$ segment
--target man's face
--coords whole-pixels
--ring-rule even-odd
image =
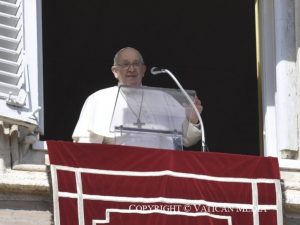
[[[117,65],[112,66],[112,71],[116,79],[118,79],[119,83],[123,85],[134,86],[140,86],[142,83],[142,79],[144,76],[146,69],[146,67],[141,60],[141,58],[139,54],[136,50],[129,48],[124,50],[120,53],[117,61]]]

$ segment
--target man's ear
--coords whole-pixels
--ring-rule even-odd
[[[111,67],[112,72],[114,75],[117,80],[118,78],[118,74],[116,70],[118,69],[114,66]]]

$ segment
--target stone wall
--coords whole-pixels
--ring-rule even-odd
[[[0,195],[0,225],[53,225],[53,214],[51,198],[49,195],[44,196],[33,194],[29,194],[11,193],[5,192]]]
[[[53,208],[49,166],[46,149],[43,142],[36,142],[36,136],[26,128],[21,126],[8,124],[0,121],[0,225],[49,225],[53,224]]]
[[[22,171],[7,169],[5,173],[0,174],[0,225],[53,225],[53,216],[52,197],[50,185],[50,173],[47,171],[42,172],[26,171]]]
[[[285,169],[281,169],[282,188],[283,200],[284,223],[284,225],[299,225],[300,223],[300,171],[294,170]]]

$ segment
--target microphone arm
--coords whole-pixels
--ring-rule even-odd
[[[206,147],[205,137],[204,128],[203,122],[199,112],[197,108],[194,103],[190,97],[181,85],[174,75],[167,69],[161,69],[156,67],[152,67],[151,69],[151,73],[154,75],[160,74],[163,73],[167,73],[175,82],[185,96],[186,97],[196,113],[197,116],[200,123],[201,128],[202,140],[202,150],[203,152],[207,150]]]

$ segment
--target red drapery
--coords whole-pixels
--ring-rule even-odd
[[[76,144],[71,142],[53,141],[47,142],[51,166],[54,203],[55,224],[64,225],[86,225],[90,224],[133,225],[171,225],[178,224],[197,225],[201,224],[216,225],[282,225],[282,209],[279,168],[277,158],[204,152],[163,150],[111,145],[87,144]]]

